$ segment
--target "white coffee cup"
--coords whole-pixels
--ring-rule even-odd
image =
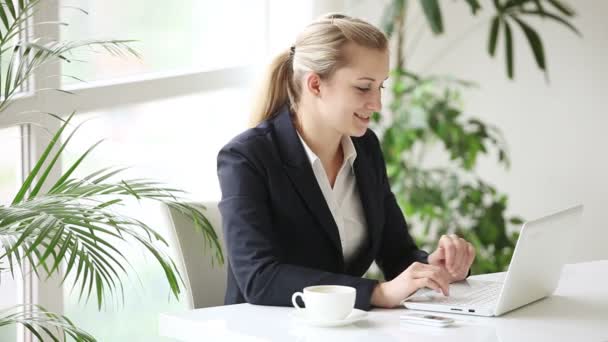
[[[295,308],[299,310],[304,310],[307,318],[322,321],[328,321],[341,320],[347,317],[352,311],[354,307],[356,295],[356,289],[348,286],[332,285],[322,285],[318,286],[312,286],[304,288],[303,292],[297,292],[292,295],[292,303]],[[305,308],[298,306],[296,299],[300,296],[305,304]]]

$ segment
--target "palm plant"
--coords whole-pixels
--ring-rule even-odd
[[[214,229],[201,211],[184,200],[185,193],[152,180],[142,179],[124,179],[120,177],[125,168],[106,167],[81,178],[74,177],[75,171],[102,141],[98,142],[89,148],[53,183],[48,177],[56,165],[62,153],[80,126],[72,127],[70,123],[75,113],[63,118],[59,115],[47,113],[63,123],[53,135],[52,139],[10,203],[0,205],[0,271],[15,278],[15,270],[31,270],[41,281],[57,274],[62,275],[62,284],[71,276],[73,289],[79,289],[79,298],[86,301],[95,296],[99,309],[108,297],[117,295],[123,298],[123,279],[130,274],[129,262],[120,249],[121,243],[134,243],[150,253],[163,270],[172,294],[177,298],[182,290],[183,282],[176,265],[163,249],[168,245],[163,237],[142,221],[118,213],[114,210],[131,198],[156,201],[178,210],[192,219],[207,241],[205,248],[211,249],[214,262],[223,263],[223,255]],[[53,41],[43,43],[41,38],[23,39],[27,23],[39,6],[41,0],[0,1],[0,60],[8,58],[7,69],[0,69],[0,115],[9,106],[14,95],[21,91],[26,81],[31,78],[36,69],[48,63],[60,61],[70,61],[70,53],[81,48],[100,48],[114,55],[137,55],[126,40]],[[54,314],[37,305],[19,305],[8,309],[0,310],[0,327],[10,324],[21,324],[40,340],[45,336],[55,341],[64,340],[68,336],[78,341],[95,341],[94,337],[74,325],[67,317]],[[62,134],[68,135],[64,142],[60,141]],[[58,22],[45,24],[64,25]]]

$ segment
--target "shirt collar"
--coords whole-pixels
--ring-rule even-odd
[[[341,145],[344,155],[344,159],[348,161],[352,168],[357,156],[356,150],[351,138],[347,135],[343,135],[341,141]],[[313,165],[316,160],[319,160],[318,156],[313,152],[304,140],[300,134],[296,131],[299,138],[304,148],[311,165]]]

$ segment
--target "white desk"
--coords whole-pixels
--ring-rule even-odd
[[[608,342],[608,260],[566,266],[559,285],[554,295],[498,317],[492,318],[445,314],[458,320],[454,326],[446,328],[427,327],[400,323],[398,316],[408,309],[375,309],[369,312],[367,319],[349,326],[329,328],[310,327],[302,324],[290,315],[292,308],[259,306],[243,304],[193,310],[181,313],[161,315],[159,321],[160,335],[183,341],[312,341],[317,342],[328,341],[335,342],[358,341],[464,341],[468,342],[513,341],[571,341],[580,342],[587,341]],[[474,277],[478,279],[498,279],[504,273]]]

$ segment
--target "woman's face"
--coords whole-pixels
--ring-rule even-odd
[[[384,81],[388,78],[389,68],[389,52],[366,48],[350,43],[344,46],[344,52],[348,59],[348,64],[336,70],[330,78],[320,81],[318,99],[318,110],[322,120],[341,134],[352,136],[360,136],[364,135],[369,125],[372,113],[381,109],[381,94]]]

